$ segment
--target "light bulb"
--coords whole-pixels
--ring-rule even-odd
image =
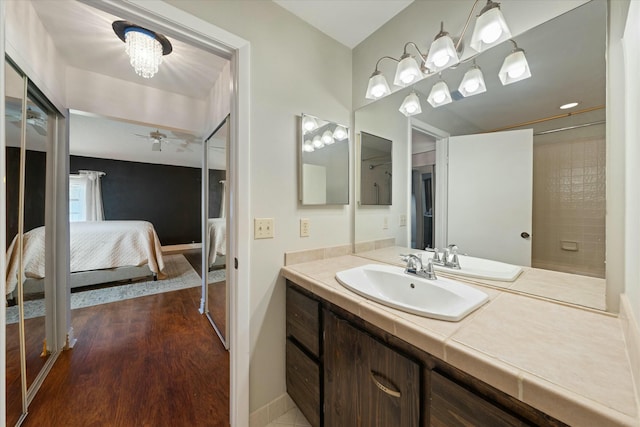
[[[407,70],[400,74],[400,80],[406,85],[410,84],[411,83],[416,80],[417,76],[409,71]]]
[[[320,137],[321,136],[315,136],[313,139],[313,144],[314,148],[319,148],[317,149],[323,148],[325,144],[324,143]]]
[[[480,85],[479,81],[476,79],[471,79],[466,82],[464,87],[467,92],[470,93],[477,91]]]
[[[343,126],[339,125],[334,129],[333,136],[335,140],[339,140],[340,141],[346,138],[347,137],[347,133],[346,129]]]
[[[523,75],[526,69],[526,67],[522,64],[517,64],[509,69],[507,73],[510,78],[514,79],[519,77]]]
[[[414,114],[417,110],[418,109],[416,104],[412,103],[408,103],[405,107],[406,112],[410,114]]]
[[[448,60],[449,62],[450,56],[444,51],[439,51],[434,54],[433,59],[434,64],[438,67],[442,67],[447,64]]]
[[[334,143],[333,135],[331,131],[327,130],[323,133],[323,134],[321,138],[322,142],[326,145],[329,145]]]
[[[496,42],[502,34],[502,28],[498,22],[492,22],[486,26],[482,31],[481,35],[481,39],[484,43],[489,44]]]
[[[439,91],[435,93],[433,97],[433,100],[438,104],[442,103],[445,99],[446,98],[446,94],[444,92],[440,91]]]
[[[317,124],[316,120],[312,117],[308,116],[304,116],[302,126],[303,124],[304,133],[307,133],[316,129],[317,125]]]
[[[371,91],[374,97],[379,98],[383,96],[386,91],[383,85],[379,84],[375,86],[374,86]]]

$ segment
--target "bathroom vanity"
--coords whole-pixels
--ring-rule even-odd
[[[335,280],[336,272],[371,262],[353,255],[286,266],[281,272],[287,280],[287,322],[286,357],[287,391],[313,426],[485,426],[638,425],[637,408],[629,367],[618,318],[489,288],[481,288],[490,295],[490,302],[459,322],[439,321],[401,312],[366,299],[346,289]],[[550,331],[557,328],[553,337],[542,337]],[[561,324],[562,319],[583,325]]]

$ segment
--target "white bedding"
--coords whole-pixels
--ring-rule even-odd
[[[138,266],[147,265],[152,272],[163,278],[164,262],[162,257],[161,246],[153,225],[146,221],[98,221],[94,222],[74,222],[70,224],[70,272],[75,272],[106,269],[127,266]],[[24,234],[23,247],[24,278],[43,279],[45,272],[45,256],[44,227],[39,227]],[[6,294],[12,293],[16,286],[19,270],[17,251],[15,247],[17,239],[14,239],[7,252],[7,285]]]
[[[226,218],[209,218],[208,221],[209,251],[208,262],[210,267],[215,263],[217,255],[226,255]]]

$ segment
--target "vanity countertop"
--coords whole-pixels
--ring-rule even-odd
[[[337,257],[290,265],[282,268],[282,275],[320,297],[362,318],[370,323],[427,352],[514,397],[570,425],[583,426],[640,426],[638,407],[621,321],[618,317],[605,313],[547,301],[486,286],[459,277],[455,279],[487,292],[490,298],[489,302],[459,322],[449,322],[426,318],[396,310],[366,299],[344,288],[334,277],[338,271],[378,262],[353,255]]]

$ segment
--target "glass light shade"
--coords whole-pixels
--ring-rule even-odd
[[[413,92],[407,96],[404,100],[399,110],[403,114],[408,117],[418,114],[422,112],[421,106],[417,93]]]
[[[372,74],[369,80],[367,91],[365,97],[368,99],[378,99],[387,95],[391,92],[385,77],[378,71],[377,71]]]
[[[452,102],[452,100],[449,89],[445,81],[438,81],[432,88],[427,100],[434,107],[438,107]]]
[[[312,141],[308,140],[306,140],[303,145],[303,151],[306,152],[312,152],[315,150],[313,145]]]
[[[303,132],[306,133],[310,132],[316,129],[318,125],[317,126],[317,121],[313,117],[304,115],[306,116],[303,116],[302,121]]]
[[[505,85],[520,81],[531,77],[530,69],[523,50],[521,49],[517,49],[506,57],[499,72],[499,78],[503,85]]]
[[[394,85],[404,87],[413,83],[421,79],[423,76],[419,66],[416,60],[412,56],[408,55],[398,63],[394,80]]]
[[[477,19],[470,43],[470,47],[479,52],[481,52],[510,38],[511,38],[511,33],[501,12],[500,8],[496,6],[482,13]]]
[[[458,91],[465,97],[466,97],[486,92],[486,87],[482,72],[480,68],[476,67],[471,67],[465,74],[462,81],[458,87]]]
[[[313,139],[313,147],[319,149],[324,147],[325,145],[320,136],[315,136]]]
[[[333,137],[334,139],[339,141],[344,140],[347,136],[347,131],[345,127],[340,125],[337,125],[333,133]]]
[[[460,62],[453,42],[453,41],[449,35],[444,35],[436,38],[432,43],[427,56],[426,63],[427,68],[432,71],[435,72],[442,70]]]
[[[132,27],[125,30],[125,53],[129,56],[131,64],[138,75],[144,78],[151,78],[157,73],[159,66],[162,62],[163,52],[162,46],[152,33],[140,28]]]
[[[321,138],[322,142],[326,145],[330,145],[334,143],[333,133],[329,130],[326,130],[323,134]]]

